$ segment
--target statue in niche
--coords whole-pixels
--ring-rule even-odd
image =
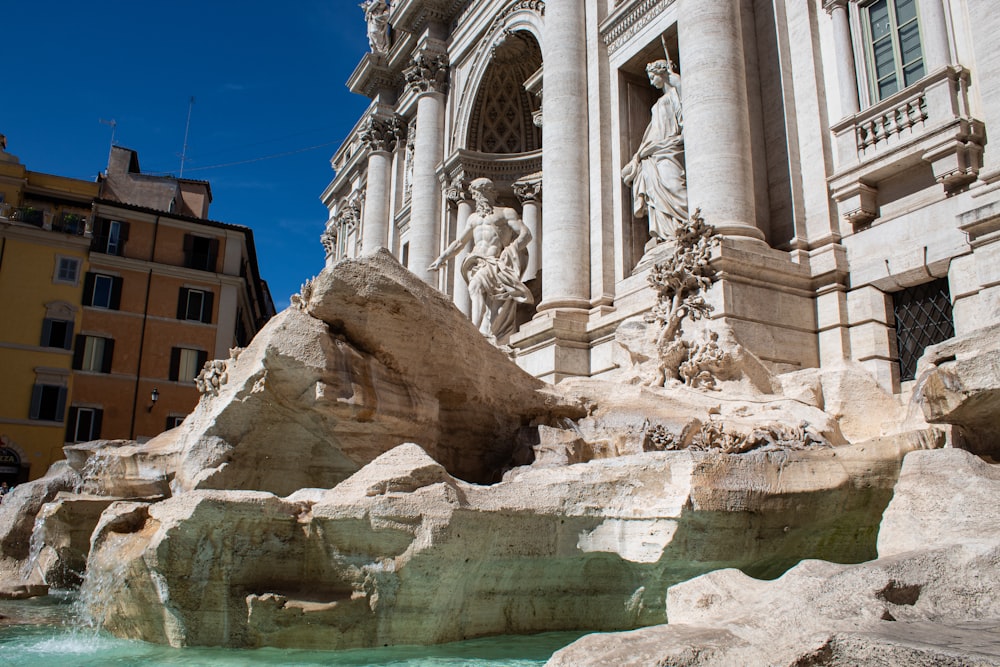
[[[386,54],[389,50],[389,7],[385,0],[365,0],[360,6],[364,11],[367,24],[367,33],[371,51],[378,54]]]
[[[517,303],[534,303],[531,292],[522,280],[521,253],[532,239],[531,233],[514,209],[497,205],[495,186],[489,178],[477,178],[468,186],[476,207],[460,237],[450,244],[440,256],[428,268],[433,271],[439,270],[446,261],[457,255],[472,240],[473,248],[460,267],[460,273],[468,285],[472,306],[471,319],[483,334],[498,342],[510,334],[514,330]]]
[[[632,188],[634,214],[638,217],[647,217],[649,233],[657,243],[671,239],[679,221],[686,221],[688,217],[687,191],[684,164],[683,121],[681,99],[681,81],[672,60],[656,60],[646,66],[646,70],[651,84],[664,92],[652,108],[652,117],[636,153],[622,171],[623,181]]]

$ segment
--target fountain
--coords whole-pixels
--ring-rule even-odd
[[[707,573],[740,571],[740,576],[774,580],[807,558],[852,565],[884,555],[878,530],[895,491],[905,455],[958,442],[956,427],[929,424],[959,420],[961,396],[939,376],[967,357],[968,341],[957,341],[959,353],[930,349],[914,410],[888,394],[857,364],[775,376],[710,319],[676,321],[677,309],[625,322],[617,334],[619,370],[615,376],[545,385],[523,372],[438,293],[382,251],[323,270],[247,347],[213,363],[201,380],[203,399],[182,425],[144,444],[105,441],[67,447],[67,462],[55,466],[45,478],[17,488],[0,507],[0,572],[6,597],[27,596],[51,587],[79,585],[79,601],[93,625],[121,638],[174,647],[261,648],[320,651],[445,644],[487,637],[575,631],[538,640],[549,653],[584,632],[630,630],[701,618],[676,598],[709,577],[733,601],[740,585]],[[698,305],[697,289],[679,293],[663,287],[661,299]],[[559,664],[585,664],[579,651]],[[1000,340],[993,331],[977,342]]]

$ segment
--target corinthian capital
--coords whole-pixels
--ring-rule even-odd
[[[405,69],[403,73],[408,86],[416,93],[433,92],[443,93],[447,91],[448,79],[448,63],[447,56],[443,54],[436,54],[425,52],[419,52],[413,58],[411,66]]]
[[[514,193],[522,203],[536,201],[541,198],[542,190],[542,183],[541,179],[528,179],[515,182],[512,186]]]
[[[405,137],[406,131],[406,125],[398,116],[382,117],[370,115],[360,130],[360,138],[370,151],[378,151],[393,152],[399,141]]]

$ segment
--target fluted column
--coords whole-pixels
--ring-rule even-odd
[[[752,237],[763,240],[764,234],[756,227],[749,109],[745,79],[745,57],[738,0],[679,0],[678,38],[683,81],[684,136],[689,208],[700,208],[705,219],[724,235]]]
[[[543,55],[544,62],[543,81],[546,121],[543,137],[543,170],[546,186],[546,226],[541,245],[543,266],[542,302],[538,306],[538,311],[560,308],[590,308],[589,231],[588,112],[585,3],[580,0],[546,0]]]
[[[527,248],[528,252],[528,258],[523,273],[523,281],[527,282],[536,278],[541,267],[541,259],[540,255],[542,231],[540,223],[540,204],[542,185],[541,180],[526,180],[513,183],[513,190],[522,204],[522,220],[531,233],[532,238]]]
[[[918,18],[921,27],[922,43],[925,71],[929,73],[952,62],[948,37],[948,31],[944,5],[942,0],[921,0],[918,4]]]
[[[418,96],[413,160],[409,244],[409,269],[428,284],[437,285],[437,273],[428,270],[428,266],[435,260],[440,249],[441,190],[436,170],[443,157],[444,146],[445,92],[447,88],[448,67],[446,56],[421,53],[414,57],[413,64],[404,73],[408,85]]]
[[[454,277],[453,294],[453,301],[460,311],[467,316],[471,317],[471,300],[467,284],[461,274],[460,268],[468,255],[470,250],[467,244],[456,257],[453,261],[452,269]],[[456,234],[459,238],[463,233],[474,208],[473,203],[460,182],[447,189],[446,195],[449,200],[456,204],[457,209],[456,228]]]
[[[390,219],[390,175],[393,152],[404,127],[397,117],[383,118],[370,116],[360,136],[369,149],[367,174],[366,203],[362,224],[362,253],[371,253],[382,247],[388,247]]]
[[[845,117],[857,114],[860,108],[858,92],[854,50],[852,40],[847,5],[849,0],[828,0],[824,6],[832,18],[839,88],[841,116]]]

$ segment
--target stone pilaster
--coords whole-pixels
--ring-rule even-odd
[[[513,191],[522,204],[522,218],[532,235],[532,239],[528,246],[528,257],[523,276],[525,282],[535,279],[542,265],[541,256],[541,246],[542,229],[540,221],[542,185],[541,177],[534,177],[513,183]]]
[[[692,211],[699,207],[706,221],[725,236],[748,237],[763,240],[765,236],[756,226],[749,109],[745,79],[746,70],[739,4],[739,0],[679,0],[678,36],[683,85],[684,137],[689,206]],[[546,99],[548,103],[549,89],[546,83]]]
[[[827,0],[824,6],[832,18],[839,85],[839,90],[841,115],[845,117],[855,114],[860,110],[857,82],[854,47],[853,48],[847,4],[849,0]]]
[[[390,173],[392,161],[392,154],[395,150],[398,142],[405,135],[405,126],[398,117],[392,116],[385,118],[373,115],[368,118],[360,137],[369,151],[367,172],[366,203],[362,224],[362,253],[371,253],[382,247],[387,247],[390,222]]]
[[[928,73],[952,63],[945,12],[942,0],[921,0],[918,4],[918,19],[920,23],[925,71]]]
[[[409,244],[409,269],[428,284],[437,285],[437,274],[427,270],[440,250],[441,191],[436,170],[443,157],[445,105],[448,76],[448,65],[446,55],[420,51],[413,59],[412,64],[404,73],[408,86],[417,95],[416,134],[414,138]]]
[[[457,209],[456,228],[456,235],[460,236],[463,232],[474,209],[474,204],[467,192],[461,179],[457,179],[446,190],[446,196],[449,201],[455,204]],[[466,282],[460,274],[460,268],[468,255],[469,249],[467,245],[455,258],[452,263],[451,269],[453,276],[453,301],[460,311],[467,316],[471,317],[471,300]]]
[[[589,204],[588,105],[585,3],[580,0],[548,0],[546,4],[543,47],[544,70],[543,77],[546,122],[543,138],[543,171],[546,181],[546,228],[541,242],[543,266],[542,302],[537,306],[539,312],[555,309],[590,308],[590,279],[588,266],[590,255]]]

